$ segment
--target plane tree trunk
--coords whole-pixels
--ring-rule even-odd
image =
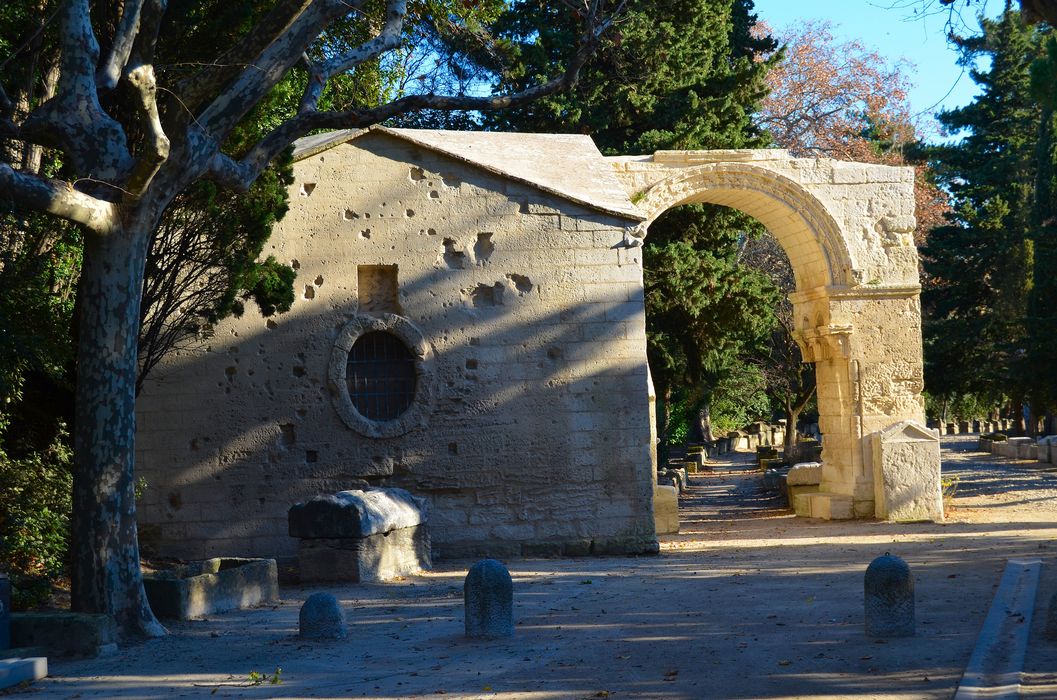
[[[123,634],[138,636],[156,636],[166,633],[151,611],[144,593],[137,539],[134,486],[135,395],[140,302],[145,259],[151,236],[157,222],[156,208],[146,203],[126,214],[110,234],[87,237],[79,288],[79,332],[74,440],[72,606],[75,611],[112,614]]]

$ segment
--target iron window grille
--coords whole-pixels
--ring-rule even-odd
[[[370,331],[357,338],[349,354],[346,371],[346,379],[350,398],[356,411],[367,420],[384,422],[396,419],[410,407],[415,398],[417,383],[417,375],[415,358],[404,342],[394,334],[384,331]]]

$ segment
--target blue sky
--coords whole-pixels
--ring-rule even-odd
[[[958,53],[946,42],[946,30],[949,14],[945,11],[935,14],[918,12],[916,18],[913,11],[928,6],[928,0],[756,0],[755,6],[758,17],[776,29],[796,24],[805,20],[827,20],[833,24],[835,36],[845,39],[858,39],[865,45],[890,58],[892,62],[905,58],[917,67],[910,80],[915,86],[910,95],[911,104],[915,111],[932,113],[942,108],[951,108],[968,103],[976,93],[975,85],[957,64]],[[991,16],[1000,12],[1003,6],[1002,0],[977,1],[974,9],[961,11],[961,34],[977,28],[974,14],[984,7]]]

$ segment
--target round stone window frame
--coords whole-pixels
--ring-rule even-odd
[[[341,419],[349,428],[366,437],[377,438],[390,438],[403,435],[417,428],[426,426],[433,406],[435,382],[430,349],[422,332],[406,318],[393,314],[385,314],[380,316],[357,315],[343,326],[332,348],[328,371],[328,380],[335,409]],[[395,336],[403,342],[414,359],[416,378],[415,394],[408,408],[397,418],[387,421],[371,420],[361,415],[355,408],[347,384],[348,359],[354,344],[362,336],[371,332],[385,332]]]

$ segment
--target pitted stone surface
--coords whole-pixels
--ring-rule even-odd
[[[477,639],[497,639],[513,636],[513,589],[511,577],[506,567],[496,560],[487,559],[479,562],[470,569],[464,582],[465,632],[467,637]]]
[[[796,463],[788,472],[786,478],[786,486],[816,485],[820,483],[822,479],[822,464],[817,462]]]
[[[251,305],[241,317],[225,319],[202,345],[167,356],[137,402],[137,464],[150,485],[138,506],[143,535],[163,553],[188,560],[223,555],[291,556],[297,546],[284,523],[290,503],[348,487],[354,479],[382,480],[430,498],[432,541],[440,556],[518,556],[539,547],[642,554],[658,547],[652,509],[655,472],[649,415],[642,254],[643,221],[685,202],[710,202],[735,207],[761,219],[789,254],[797,281],[793,301],[797,343],[817,368],[820,429],[827,437],[816,517],[868,517],[876,514],[869,436],[901,421],[924,421],[917,256],[910,235],[914,210],[913,169],[795,158],[775,151],[668,152],[614,159],[601,157],[586,137],[538,134],[472,134],[378,128],[308,137],[297,145],[289,210],[263,251],[296,268],[305,288],[288,314],[265,318]],[[411,409],[392,421],[366,421],[351,409],[342,375],[348,347],[359,331],[381,322],[412,351],[418,383]]]
[[[332,495],[322,495],[291,507],[288,516],[290,536],[303,539],[364,537],[419,525],[427,521],[425,500],[414,496],[404,489],[394,488],[342,491]]]
[[[319,640],[329,640],[344,639],[347,635],[347,631],[344,614],[338,601],[332,594],[324,592],[317,592],[309,596],[301,607],[299,617],[299,634],[301,638]]]
[[[872,561],[867,569],[864,580],[865,629],[867,636],[885,638],[906,637],[915,635],[915,605],[913,580],[909,567],[902,558],[887,553]]]

